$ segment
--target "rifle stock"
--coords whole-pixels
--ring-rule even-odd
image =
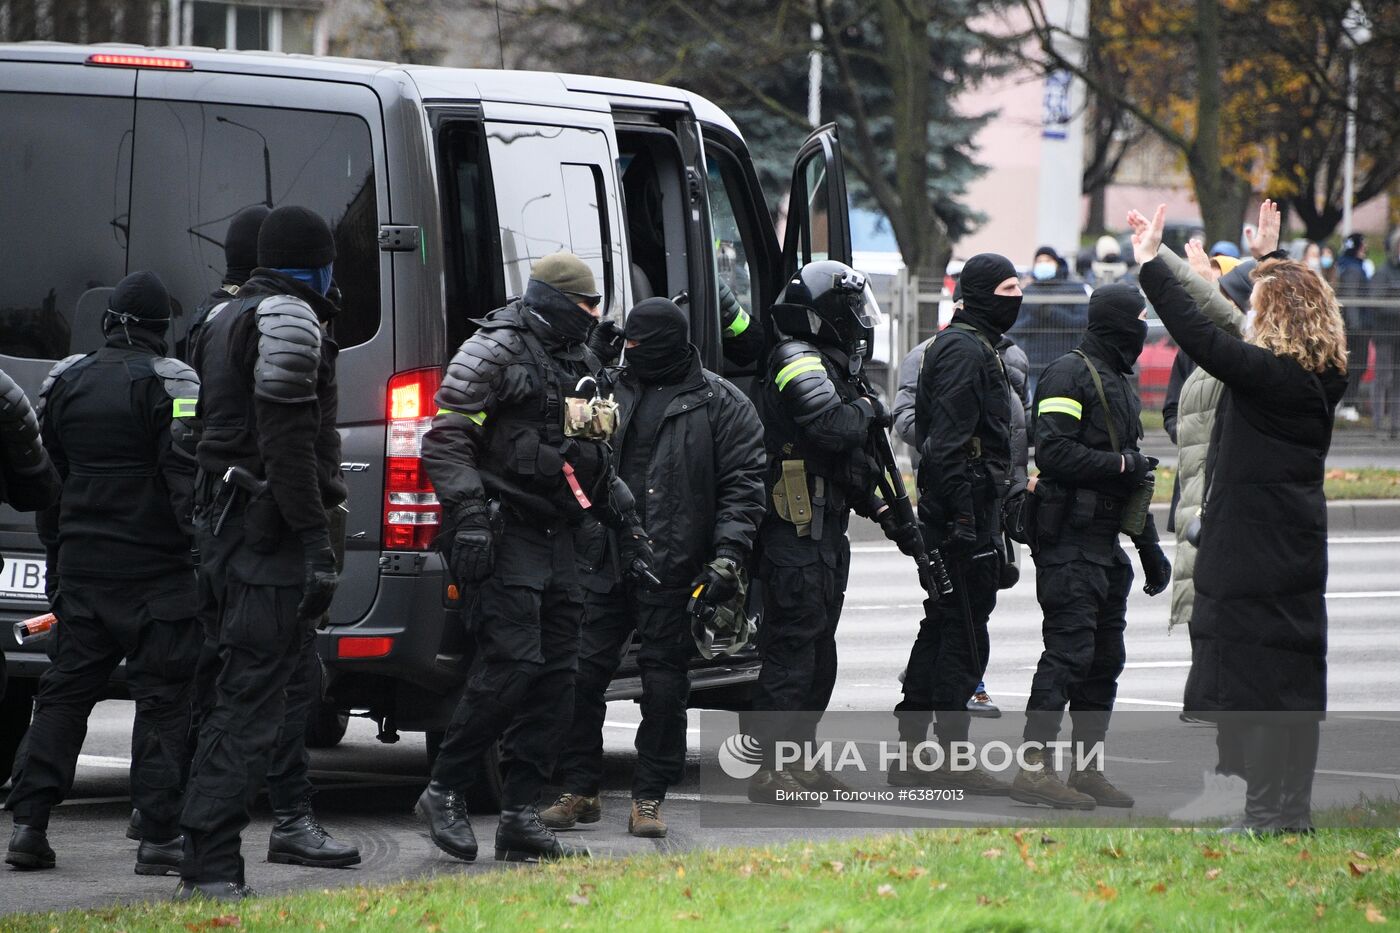
[[[954,588],[938,548],[929,548],[925,542],[901,472],[898,466],[888,434],[882,429],[874,429],[870,435],[875,459],[881,466],[882,476],[879,484],[887,505],[894,510],[899,523],[911,525],[915,530],[914,556],[921,585],[930,599],[937,600],[952,593]]]

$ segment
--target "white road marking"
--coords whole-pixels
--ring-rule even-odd
[[[1370,598],[1379,599],[1389,599],[1400,598],[1400,590],[1395,591],[1364,591],[1327,593],[1325,598],[1332,599],[1366,599]]]
[[[126,758],[110,756],[80,754],[78,758],[78,764],[95,768],[130,770],[131,762],[130,758]]]
[[[632,731],[637,731],[640,727],[640,723],[634,723],[606,720],[603,726]],[[697,728],[691,727],[686,730],[688,734],[700,734],[701,730]]]
[[[1172,760],[1160,760],[1124,757],[1110,756],[1105,756],[1107,761],[1123,763],[1152,765],[1167,764],[1172,763]]]
[[[1183,709],[1183,703],[1141,699],[1119,696],[1115,700],[1116,704],[1140,705],[1179,710]],[[1020,698],[1027,698],[1031,695],[997,690],[996,695]]]
[[[1321,775],[1327,775],[1349,777],[1383,779],[1400,781],[1400,774],[1347,771],[1337,770],[1317,769],[1315,773]]]
[[[1337,536],[1328,538],[1328,546],[1339,545],[1359,545],[1392,544],[1400,543],[1400,536]],[[855,544],[851,545],[851,553],[898,553],[898,547],[891,543],[876,542]],[[1167,548],[1176,547],[1176,542],[1174,538],[1165,538],[1160,541],[1161,546]]]
[[[1179,668],[1189,668],[1192,662],[1187,660],[1179,661],[1163,661],[1129,662],[1124,665],[1125,669],[1156,669]],[[1020,671],[1035,671],[1039,668],[1035,665],[1017,667]]]

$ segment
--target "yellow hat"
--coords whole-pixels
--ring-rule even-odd
[[[1221,276],[1226,275],[1243,261],[1241,259],[1224,255],[1217,255],[1210,258],[1219,267]]]

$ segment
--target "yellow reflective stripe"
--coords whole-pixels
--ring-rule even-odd
[[[467,418],[478,425],[482,425],[486,420],[487,416],[485,412],[463,412],[445,408],[439,408],[436,414],[440,416],[446,414],[455,414]]]
[[[178,419],[195,417],[196,414],[197,398],[175,398],[173,401],[173,417]]]
[[[784,367],[778,373],[774,379],[778,390],[782,391],[789,382],[803,373],[820,371],[824,372],[825,368],[819,357],[813,356],[804,356]]]
[[[751,320],[750,315],[740,306],[734,319],[725,331],[725,335],[729,337],[737,337],[746,331],[750,325]]]
[[[1043,400],[1038,404],[1037,415],[1051,414],[1055,413],[1068,415],[1078,420],[1082,418],[1082,404],[1074,399],[1066,397],[1054,397]]]

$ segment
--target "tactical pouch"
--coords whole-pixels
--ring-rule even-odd
[[[272,495],[264,495],[252,499],[246,507],[244,517],[244,538],[249,549],[258,554],[270,554],[275,552],[281,543],[285,529],[280,512]]]
[[[564,432],[565,436],[597,441],[610,441],[616,431],[618,419],[618,405],[612,397],[603,398],[598,389],[597,381],[591,377],[585,377],[576,384],[574,393],[565,397]],[[593,395],[582,394],[586,383],[592,383]]]
[[[1155,487],[1155,473],[1148,472],[1141,483],[1127,498],[1124,504],[1119,530],[1131,537],[1135,537],[1144,531]]]
[[[1057,540],[1066,522],[1070,503],[1070,499],[1063,490],[1043,480],[1038,482],[1036,492],[1027,498],[1036,499],[1034,520],[1029,535],[1029,543],[1038,548],[1040,543],[1049,543]]]
[[[1070,500],[1067,513],[1067,522],[1070,528],[1081,530],[1089,527],[1093,521],[1098,508],[1099,495],[1095,490],[1087,488],[1076,488]]]
[[[808,488],[805,460],[782,460],[781,473],[774,486],[772,494],[774,509],[779,517],[795,526],[797,537],[810,537],[813,515],[813,511]]]
[[[1011,541],[1030,545],[1034,544],[1042,499],[1034,492],[1027,490],[1022,493],[1008,498],[1003,509],[1003,527],[1007,536]]]

